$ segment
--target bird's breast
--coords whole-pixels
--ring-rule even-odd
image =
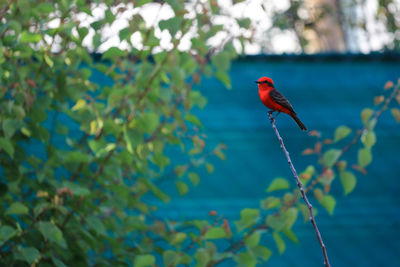
[[[259,96],[263,104],[267,107],[271,109],[274,109],[273,104],[273,102],[269,95],[270,90],[259,90]]]
[[[268,108],[273,110],[282,112],[287,113],[289,113],[289,111],[281,105],[275,102],[270,96],[270,94],[271,90],[259,90],[259,96],[263,104]]]

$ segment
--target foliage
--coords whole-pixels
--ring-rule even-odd
[[[231,43],[244,37],[230,35],[228,27],[215,23],[212,17],[218,14],[224,17],[216,1],[201,1],[186,3],[177,0],[161,1],[135,1],[133,7],[130,1],[49,1],[11,0],[0,8],[2,23],[0,27],[0,164],[1,189],[0,250],[2,264],[10,266],[16,264],[70,266],[102,265],[113,266],[149,266],[162,259],[167,266],[196,261],[205,263],[214,258],[212,240],[227,237],[221,226],[213,228],[206,222],[183,222],[197,229],[186,233],[177,225],[155,218],[152,214],[156,207],[148,202],[153,196],[167,203],[171,198],[158,186],[164,181],[175,184],[180,195],[187,194],[191,188],[199,183],[198,169],[203,167],[212,172],[212,167],[206,160],[212,156],[224,158],[224,146],[209,147],[203,134],[201,122],[191,111],[196,108],[204,108],[207,100],[193,86],[201,81],[201,75],[216,76],[229,88],[231,82],[227,74],[231,60],[237,55]],[[129,16],[123,29],[118,30],[119,39],[127,48],[112,47],[102,51],[108,37],[105,33],[120,18]],[[147,7],[156,10],[167,9],[171,14],[169,18],[156,18],[151,24],[141,15]],[[200,247],[189,254],[181,249],[191,240],[201,243]],[[93,71],[102,72],[109,79],[105,82],[91,79]],[[187,37],[190,41],[190,48],[183,50],[178,48]],[[103,52],[100,61],[89,54],[90,50]],[[161,35],[170,35],[170,44],[160,44]],[[215,39],[220,34],[228,35],[225,40]],[[76,125],[69,129],[64,124]],[[170,157],[172,152],[180,157]],[[203,229],[210,228],[204,235]]]

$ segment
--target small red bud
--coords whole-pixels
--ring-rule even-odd
[[[217,212],[215,210],[211,210],[210,212],[209,210],[209,216],[217,216]]]

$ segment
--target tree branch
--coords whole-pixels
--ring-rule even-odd
[[[269,117],[273,128],[280,143],[281,147],[284,152],[291,170],[296,180],[298,186],[300,190],[302,197],[306,204],[309,210],[310,214],[310,220],[313,226],[323,253],[324,259],[324,264],[326,267],[330,267],[330,264],[328,258],[327,251],[316,223],[313,212],[312,206],[307,197],[303,188],[302,182],[300,180],[291,160],[289,153],[286,149],[282,138],[281,137],[275,124],[275,120],[272,116],[272,112],[269,112]]]
[[[384,111],[388,109],[389,105],[394,98],[395,98],[397,94],[400,89],[400,87],[398,84],[393,90],[390,96],[387,98],[386,99],[383,106],[377,111],[375,113],[371,120],[377,120],[381,115]],[[362,135],[365,130],[367,129],[365,125],[361,130],[359,130],[357,134],[351,141],[348,145],[343,148],[340,155],[337,160],[338,162],[342,155],[348,150],[355,144]]]

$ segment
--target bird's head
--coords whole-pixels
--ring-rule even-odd
[[[272,79],[268,77],[262,77],[260,78],[256,81],[254,82],[257,83],[259,86],[259,88],[266,88],[271,87],[269,88],[274,88],[274,84]]]

